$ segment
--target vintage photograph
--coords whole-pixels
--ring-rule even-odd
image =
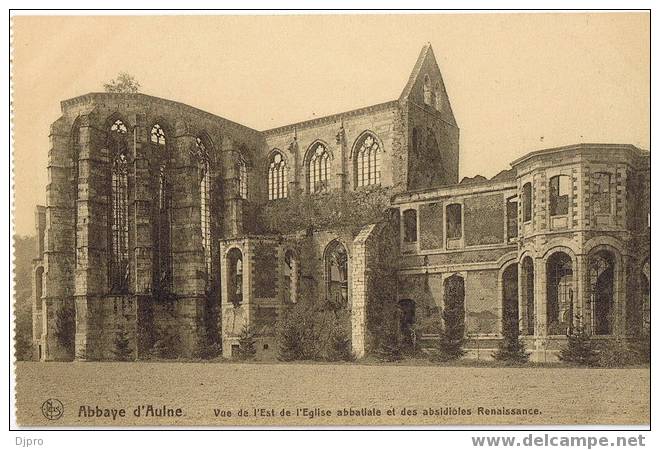
[[[650,87],[650,12],[342,14],[215,14],[48,16],[15,15],[11,18],[14,191],[14,320],[15,418],[18,427],[307,426],[610,425],[650,427],[651,238]]]

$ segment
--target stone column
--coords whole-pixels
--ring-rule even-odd
[[[518,282],[517,286],[518,296],[518,319],[519,335],[527,335],[527,316],[526,293],[524,289],[526,278],[523,272],[523,264],[518,261],[518,268],[517,272],[518,276]]]
[[[153,155],[154,151],[165,152],[165,148],[160,148],[155,149],[149,144],[150,140],[151,124],[147,123],[144,114],[135,114],[134,119],[135,126],[130,137],[131,141],[133,161],[133,169],[129,176],[131,195],[130,213],[132,252],[132,284],[130,290],[134,292],[136,302],[135,315],[131,314],[125,315],[129,320],[126,324],[130,336],[135,336],[134,349],[137,357],[148,351],[153,342],[153,262],[154,246],[153,225],[154,215],[158,210],[158,206],[154,201],[159,193],[158,177],[159,167],[156,162],[162,155]],[[134,317],[136,322],[131,323]]]
[[[366,311],[368,296],[369,277],[368,260],[368,248],[367,250],[368,239],[375,225],[368,225],[361,230],[353,242],[353,246],[350,258],[351,282],[350,298],[351,318],[351,348],[353,353],[356,358],[361,358],[365,356]]]
[[[130,210],[132,216],[133,228],[131,226],[133,246],[133,265],[132,269],[133,275],[132,280],[134,284],[131,290],[138,296],[151,295],[153,274],[152,261],[153,244],[152,227],[152,200],[154,196],[154,186],[152,182],[152,169],[149,163],[151,150],[148,144],[149,132],[145,123],[145,118],[143,114],[135,114],[135,127],[132,134],[133,158],[133,174],[128,175],[131,182],[132,197],[133,201]]]
[[[58,360],[72,357],[71,350],[73,342],[64,345],[57,337],[57,318],[59,310],[68,309],[69,314],[73,314],[74,272],[75,253],[74,249],[75,235],[75,215],[74,211],[75,193],[72,184],[71,172],[73,167],[72,152],[70,146],[70,124],[63,117],[51,125],[48,173],[49,182],[46,195],[46,227],[44,243],[43,309],[42,314],[43,325],[42,336],[42,360]]]
[[[82,360],[96,357],[93,350],[99,348],[96,344],[101,331],[91,324],[95,309],[92,303],[102,301],[99,297],[108,292],[108,217],[111,192],[109,173],[109,155],[105,147],[106,135],[93,121],[92,117],[84,114],[79,120],[78,171],[77,224],[75,286],[76,320],[76,358]]]
[[[573,293],[574,303],[573,322],[574,326],[582,325],[587,333],[591,333],[591,303],[590,298],[588,261],[586,255],[577,255],[574,264],[575,265],[573,277],[574,281],[574,295]]]
[[[176,128],[175,146],[173,151],[172,190],[172,248],[173,270],[173,290],[177,297],[176,304],[176,323],[181,341],[180,353],[185,356],[192,356],[198,349],[203,323],[203,312],[206,299],[206,269],[202,247],[200,198],[200,176],[196,151],[196,136],[190,133],[186,123],[178,122]]]
[[[537,358],[538,361],[544,361],[547,342],[547,290],[546,285],[547,281],[547,277],[545,265],[545,260],[542,258],[534,258],[534,301],[535,309],[534,313],[535,325],[535,346],[539,354]]]
[[[634,263],[631,257],[627,255],[622,255],[620,259],[620,264],[616,264],[614,278],[614,303],[613,307],[615,316],[613,327],[613,334],[622,338],[627,336],[627,300],[633,289],[629,284],[634,283],[632,279],[628,280],[627,273],[634,273],[631,269]]]

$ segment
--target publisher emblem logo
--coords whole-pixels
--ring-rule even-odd
[[[41,409],[43,416],[49,420],[56,420],[61,418],[63,414],[63,404],[59,400],[55,399],[47,399],[42,405]]]

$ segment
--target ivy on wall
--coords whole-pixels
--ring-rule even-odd
[[[287,234],[299,231],[313,231],[325,229],[349,229],[355,233],[365,225],[381,221],[384,217],[384,212],[390,205],[391,189],[378,186],[370,186],[356,191],[346,192],[333,192],[310,195],[302,195],[290,198],[272,201],[260,206],[256,213],[257,217],[256,223],[261,225],[259,232],[266,234]]]

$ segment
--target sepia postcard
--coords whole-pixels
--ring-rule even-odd
[[[18,428],[458,426],[650,426],[650,187],[650,12],[337,14],[207,14],[84,16],[15,14],[11,17],[14,208],[13,269],[15,420]]]

